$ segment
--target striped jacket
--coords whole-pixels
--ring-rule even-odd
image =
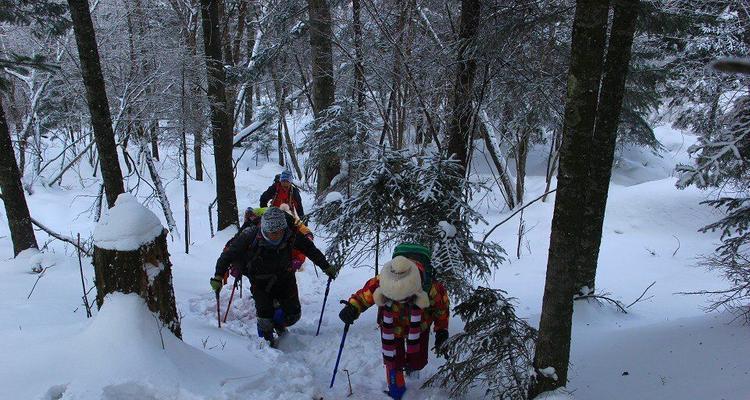
[[[441,283],[433,281],[429,292],[430,306],[423,311],[421,326],[422,331],[428,331],[433,321],[435,331],[448,329],[449,313],[449,300],[447,292]],[[379,286],[379,277],[374,277],[367,281],[364,287],[356,292],[350,297],[349,302],[361,313],[374,304],[373,293]],[[394,320],[394,333],[396,337],[400,338],[408,334],[410,319],[410,302],[401,303],[399,302],[393,302],[392,309]],[[377,320],[378,324],[382,326],[382,307],[379,307]]]

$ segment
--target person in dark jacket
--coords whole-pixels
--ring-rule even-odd
[[[247,276],[251,283],[251,291],[255,305],[259,332],[272,346],[276,347],[276,340],[273,335],[274,330],[279,334],[285,332],[286,328],[296,323],[301,318],[301,309],[295,275],[292,265],[292,250],[299,250],[333,280],[338,270],[329,264],[322,252],[304,235],[298,232],[294,224],[294,219],[285,212],[275,207],[269,207],[262,216],[260,226],[249,226],[236,236],[218,258],[214,276],[210,281],[213,291],[220,291],[226,274],[231,264],[240,265],[242,274]],[[283,321],[274,320],[276,311],[275,302],[283,313]]]
[[[301,219],[303,219],[305,215],[301,199],[299,189],[291,183],[292,175],[290,171],[285,170],[275,179],[273,184],[260,196],[260,207],[267,207],[271,201],[271,206],[279,207],[283,204],[289,205],[291,211]]]

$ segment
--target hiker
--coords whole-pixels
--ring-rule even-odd
[[[263,214],[259,226],[251,225],[238,234],[217,260],[215,274],[210,280],[211,287],[216,292],[220,291],[224,281],[224,277],[231,264],[240,265],[241,271],[251,281],[251,291],[255,304],[259,334],[273,346],[277,346],[278,337],[286,332],[286,328],[296,323],[301,318],[301,309],[295,275],[292,269],[292,249],[299,250],[333,280],[338,270],[330,265],[323,255],[308,238],[301,234],[295,225],[293,218],[279,208],[269,207]],[[273,337],[276,330],[277,338]],[[276,300],[278,306],[273,305]]]
[[[249,207],[245,210],[244,217],[244,221],[241,230],[252,225],[259,225],[262,216],[269,207],[253,208]],[[282,204],[278,207],[289,215],[294,219],[294,223],[300,233],[306,237],[311,241],[314,241],[314,237],[312,231],[298,218],[292,213],[290,207],[286,204]],[[305,255],[300,251],[296,249],[292,249],[292,268],[296,271],[300,270],[306,259]],[[226,244],[227,248],[231,241]]]
[[[409,378],[418,378],[418,371],[427,365],[430,326],[434,323],[435,339],[435,349],[439,348],[448,337],[449,303],[447,292],[442,284],[432,279],[429,249],[421,245],[409,243],[401,243],[395,248],[392,259],[384,265],[379,275],[367,281],[364,287],[351,296],[339,315],[340,319],[346,324],[351,324],[368,308],[374,304],[378,305],[377,321],[381,329],[382,352],[385,366],[389,397],[400,400],[406,390],[404,376],[404,371]]]
[[[296,186],[292,184],[292,174],[289,170],[285,170],[280,174],[275,177],[274,182],[260,197],[260,207],[267,207],[271,201],[271,206],[278,207],[282,204],[288,204],[292,213],[296,215],[299,219],[304,219],[305,215],[300,195],[299,190]]]

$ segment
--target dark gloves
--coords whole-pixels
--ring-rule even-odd
[[[223,285],[223,276],[221,275],[216,275],[210,279],[210,284],[213,291],[218,292],[220,291]]]
[[[355,306],[347,302],[344,308],[339,312],[339,318],[346,324],[351,324],[359,317],[359,312]]]
[[[440,330],[435,332],[435,345],[434,347],[436,351],[442,346],[447,339],[448,339],[449,335],[447,330]]]
[[[336,278],[339,271],[339,268],[336,267],[329,264],[328,266],[324,267],[321,268],[324,273],[332,280]]]

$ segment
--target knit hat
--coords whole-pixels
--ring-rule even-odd
[[[420,244],[412,243],[401,243],[395,247],[392,257],[403,256],[415,260],[419,262],[424,266],[430,263],[431,255],[431,251],[427,247]]]
[[[292,179],[292,175],[290,171],[289,170],[285,170],[280,174],[279,181],[283,182],[286,181],[292,182],[291,181]]]
[[[414,304],[423,309],[429,307],[429,295],[422,289],[421,276],[416,263],[403,256],[396,256],[384,265],[379,277],[379,287],[373,292],[373,298],[376,304],[380,306],[385,305],[388,300],[397,301],[403,301],[415,295],[416,297]]]
[[[287,224],[286,215],[283,211],[278,208],[274,207],[269,207],[262,216],[261,221],[261,229],[262,233],[266,233],[275,232],[287,228]]]

